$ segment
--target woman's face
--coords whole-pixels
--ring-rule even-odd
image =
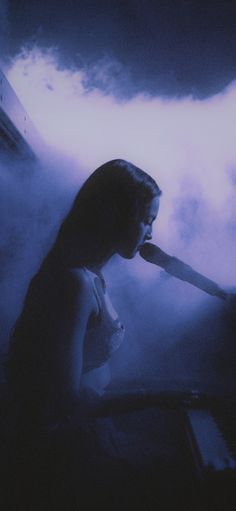
[[[124,236],[118,247],[117,252],[119,255],[127,259],[133,258],[144,243],[152,239],[152,225],[157,216],[159,208],[159,197],[154,197],[148,204],[145,209],[144,213],[140,216],[138,220],[130,223]]]

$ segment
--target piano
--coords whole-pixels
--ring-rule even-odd
[[[141,475],[141,481],[147,493],[147,510],[171,511],[177,507],[183,511],[236,511],[236,394],[220,392],[177,391],[162,391],[156,393],[156,404],[152,409],[141,412],[134,412],[123,418],[121,416],[115,424],[124,431],[137,434],[133,447],[131,435],[129,444],[124,447],[120,443],[121,452],[139,471]],[[119,438],[114,439],[119,443]]]
[[[200,498],[203,508],[209,511],[232,511],[236,509],[236,396],[231,396],[219,397],[215,396],[209,403],[207,407],[196,407],[191,407],[184,409],[183,413],[184,423],[187,439],[194,463]]]

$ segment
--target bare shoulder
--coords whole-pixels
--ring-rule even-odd
[[[90,282],[87,273],[83,267],[78,267],[80,268],[68,268],[66,271],[67,278],[76,285],[80,287],[85,289],[90,287]]]
[[[66,285],[70,287],[71,291],[75,293],[78,301],[82,303],[84,307],[89,308],[91,312],[96,312],[96,302],[94,298],[94,294],[92,285],[91,280],[83,267],[78,268],[66,269],[64,277],[66,280]]]

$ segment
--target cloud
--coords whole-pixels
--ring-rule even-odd
[[[5,68],[8,79],[45,142],[45,150],[42,156],[42,175],[40,181],[34,180],[32,197],[40,207],[34,215],[36,226],[41,220],[42,204],[47,204],[51,228],[55,230],[56,220],[52,220],[55,210],[60,219],[82,180],[100,164],[112,158],[120,157],[131,161],[151,174],[157,181],[163,191],[162,202],[158,220],[154,229],[154,239],[164,250],[184,260],[196,269],[223,286],[234,286],[236,277],[235,259],[236,239],[236,149],[234,131],[236,112],[236,82],[232,84],[220,93],[204,100],[197,100],[190,96],[183,98],[165,98],[140,92],[121,97],[119,82],[123,70],[114,62],[100,61],[92,70],[85,67],[78,69],[62,66],[54,49],[43,50],[35,47],[22,50]],[[186,324],[196,321],[197,314],[210,307],[209,301],[203,293],[173,279],[166,279],[154,266],[146,265],[138,256],[133,262],[120,261],[122,272],[114,271],[112,264],[106,271],[113,276],[113,290],[115,299],[129,326],[134,349],[125,353],[127,368],[133,363],[136,368],[144,358],[144,343],[139,344],[141,333],[154,346],[155,331],[159,333],[159,343],[153,358],[153,374],[159,368],[160,373],[164,353],[191,335],[186,332]],[[54,183],[58,199],[56,205],[52,200]],[[45,223],[42,236],[51,232]],[[186,372],[191,371],[191,363],[186,363]],[[202,349],[204,359],[208,347]],[[135,315],[137,319],[135,327],[132,319]],[[137,301],[137,296],[143,296],[142,301]],[[150,352],[147,366],[150,370]],[[120,367],[125,367],[123,358]],[[150,314],[153,322],[150,328]],[[115,280],[119,273],[119,283]],[[159,364],[155,365],[156,357]]]
[[[151,173],[164,191],[158,229],[160,241],[166,250],[176,250],[180,256],[192,254],[193,264],[200,260],[199,269],[217,277],[217,267],[223,266],[226,258],[228,268],[232,262],[231,275],[235,271],[231,256],[227,253],[226,246],[232,251],[235,241],[235,185],[236,151],[234,136],[234,127],[236,112],[236,82],[220,93],[205,100],[197,100],[191,97],[166,99],[158,96],[151,96],[142,92],[126,99],[119,97],[119,83],[116,87],[116,63],[100,62],[99,79],[93,84],[88,68],[70,69],[60,66],[55,49],[43,50],[35,46],[31,49],[25,49],[13,59],[7,70],[7,76],[44,140],[55,149],[67,155],[89,172],[103,162],[116,157],[126,158]],[[222,274],[229,285],[231,278],[222,270]],[[209,259],[202,254],[208,244]],[[213,254],[215,264],[208,266]]]

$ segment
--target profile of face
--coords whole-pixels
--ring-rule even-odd
[[[132,259],[144,243],[152,239],[152,226],[157,216],[159,210],[159,206],[160,202],[159,197],[154,197],[147,205],[143,213],[135,221],[131,221],[129,225],[127,226],[127,230],[121,240],[117,249],[117,253],[121,256],[127,259]]]

